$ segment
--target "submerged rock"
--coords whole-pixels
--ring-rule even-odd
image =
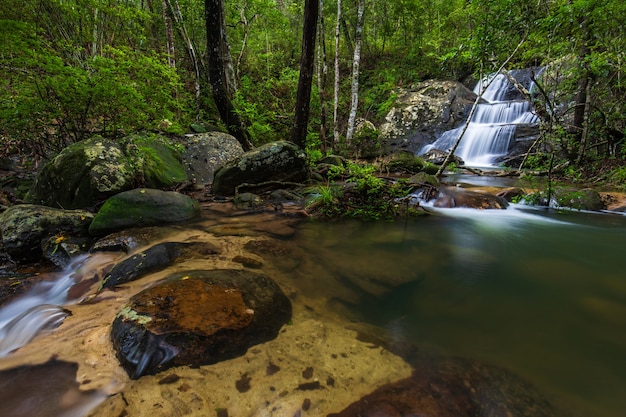
[[[195,366],[213,363],[243,355],[249,347],[275,338],[281,327],[291,319],[291,303],[274,281],[263,275],[244,270],[214,270],[210,271],[189,271],[172,275],[165,282],[136,294],[120,312],[114,321],[111,332],[111,338],[119,359],[130,376],[135,379],[147,374],[154,374],[174,366],[186,365]]]
[[[170,242],[163,242],[155,245],[145,250],[130,256],[114,266],[103,278],[99,289],[108,288],[135,280],[146,274],[164,267],[168,265],[180,255],[182,243]]]
[[[0,415],[17,417],[56,416],[80,416],[85,415],[94,407],[109,395],[103,391],[81,389],[78,379],[78,364],[53,359],[45,363],[37,365],[25,365],[0,371]],[[32,394],[36,392],[36,397]]]
[[[382,387],[352,404],[341,412],[327,415],[330,417],[401,417],[408,416],[457,417],[483,416],[488,417],[554,417],[567,415],[555,407],[532,386],[527,382],[504,370],[476,363],[469,360],[453,359],[432,359],[416,364],[412,377]]]

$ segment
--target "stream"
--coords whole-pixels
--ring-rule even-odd
[[[621,417],[626,406],[626,283],[625,277],[626,215],[554,211],[514,205],[506,210],[439,209],[429,217],[391,223],[337,223],[301,222],[292,238],[279,239],[294,250],[288,257],[277,257],[263,271],[305,295],[308,304],[324,308],[330,320],[340,316],[348,323],[367,322],[415,344],[420,350],[474,359],[506,369],[530,382],[549,398],[580,416]],[[127,379],[118,368],[106,342],[108,325],[127,297],[164,275],[158,272],[116,292],[106,294],[98,303],[75,305],[79,300],[60,300],[58,288],[47,282],[48,299],[35,292],[47,321],[31,320],[26,322],[46,329],[32,341],[0,361],[0,368],[40,362],[53,352],[62,359],[64,354],[94,366],[78,372],[82,389],[56,386],[61,377],[57,368],[19,381],[30,389],[18,389],[23,403],[40,405],[46,412],[8,410],[5,385],[0,410],[3,416],[83,416],[110,393],[120,390]],[[172,229],[172,235],[197,238],[216,227],[235,224],[233,219],[213,217]],[[70,276],[80,274],[89,277],[115,258],[111,255],[83,260],[58,277],[57,286]],[[193,268],[214,268],[220,261],[194,260]],[[4,306],[0,314],[5,329],[9,311],[17,302]],[[237,237],[219,237],[226,246],[235,246]],[[66,317],[58,304],[68,303],[72,314]],[[35,295],[30,294],[25,308],[32,309]],[[42,376],[49,375],[53,382],[41,384]],[[73,405],[63,408],[59,396]],[[297,267],[284,267],[298,257]],[[258,219],[253,216],[245,219],[248,225]],[[7,350],[16,349],[4,339]],[[296,306],[304,301],[299,298],[293,301]]]

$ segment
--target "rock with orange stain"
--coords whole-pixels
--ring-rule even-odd
[[[139,293],[133,297],[120,312],[113,323],[111,337],[119,359],[131,378],[138,378],[143,375],[154,374],[174,366],[185,365],[196,366],[210,364],[243,355],[249,347],[275,338],[281,327],[291,319],[291,303],[274,281],[263,275],[244,270],[213,270],[209,271],[189,271],[172,275],[162,283]]]

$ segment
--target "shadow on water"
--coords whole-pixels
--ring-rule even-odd
[[[324,282],[326,291],[355,317],[380,326],[411,341],[423,349],[480,360],[511,370],[585,415],[620,417],[626,407],[626,304],[626,258],[622,255],[626,242],[626,217],[572,212],[561,212],[514,207],[508,210],[445,209],[428,219],[401,224],[304,225],[300,243],[318,262],[323,263],[329,276],[340,276],[341,280]]]

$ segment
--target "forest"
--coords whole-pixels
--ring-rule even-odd
[[[161,0],[4,0],[0,5],[0,121],[0,156],[19,155],[30,162],[49,157],[69,144],[96,134],[114,138],[143,129],[181,135],[193,128],[229,131],[248,149],[274,140],[290,139],[305,148],[313,161],[331,152],[349,155],[360,145],[354,137],[355,120],[364,119],[378,126],[394,103],[398,88],[429,79],[467,81],[495,71],[544,66],[556,62],[570,62],[558,89],[568,92],[565,111],[558,115],[553,111],[560,98],[543,90],[534,104],[543,122],[541,140],[550,146],[538,147],[527,163],[529,168],[542,168],[551,157],[567,164],[569,177],[586,177],[618,184],[626,181],[626,114],[624,110],[626,103],[626,4],[620,0],[304,0]]]

